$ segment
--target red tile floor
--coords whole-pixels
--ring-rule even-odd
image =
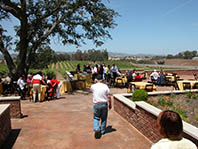
[[[61,99],[57,100],[47,101],[40,103],[33,103],[28,100],[24,100],[21,102],[22,110],[23,115],[24,113],[24,118],[20,119],[12,119],[12,131],[7,141],[2,148],[25,149],[149,149],[152,143],[112,109],[109,112],[107,128],[108,132],[99,139],[94,139],[94,134],[92,130],[92,94],[72,93],[74,94],[68,94],[62,95]],[[115,89],[111,89],[112,93],[126,93],[127,89],[117,89],[113,88]]]

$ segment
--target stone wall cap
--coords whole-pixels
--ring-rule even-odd
[[[20,100],[21,97],[19,96],[8,96],[4,97],[0,97],[0,100]]]
[[[193,137],[194,139],[195,137],[197,141],[198,139],[198,128],[184,121],[183,122],[183,128],[185,133]]]
[[[0,115],[11,105],[9,104],[0,104]]]
[[[134,102],[123,96],[123,94],[114,94],[113,96],[118,100],[125,104],[131,108],[135,110],[136,106],[136,104]]]
[[[160,109],[153,106],[143,101],[136,101],[135,104],[136,104],[140,107],[144,109],[150,113],[156,116],[157,117],[162,110],[160,110]]]
[[[159,95],[174,94],[179,94],[189,92],[198,92],[198,89],[193,89],[189,90],[181,90],[167,91],[160,91],[152,92],[148,92],[149,97],[150,96]]]

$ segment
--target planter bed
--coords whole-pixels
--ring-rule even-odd
[[[158,114],[162,111],[148,103],[142,101],[134,102],[130,100],[131,94],[114,94],[114,110],[124,118],[135,127],[145,136],[151,140],[152,142],[156,142],[162,137],[158,132],[158,130],[156,125],[156,121]],[[198,147],[198,128],[190,124],[183,121],[184,127],[184,136],[189,139],[192,140]],[[166,92],[161,92],[149,93],[149,99],[151,96],[155,97],[165,95],[182,94],[190,91],[174,91],[170,92],[168,91],[164,91]],[[197,92],[198,90],[194,90],[196,91],[191,91],[193,92]]]

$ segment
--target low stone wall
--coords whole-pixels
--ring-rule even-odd
[[[163,137],[159,134],[157,127],[156,122],[158,114],[162,111],[161,110],[145,102],[141,101],[137,102],[133,102],[127,98],[125,97],[127,96],[131,97],[131,94],[118,94],[114,95],[114,110],[130,123],[137,129],[145,136],[149,139],[154,143]],[[184,129],[184,136],[192,141],[198,146],[198,128],[195,127],[183,121]],[[155,92],[155,96],[157,93],[158,92]]]
[[[165,73],[176,73],[178,75],[191,75],[198,74],[198,69],[185,69],[187,70],[183,69],[185,70],[164,70]],[[147,71],[148,73],[149,76],[152,72],[153,71]]]
[[[197,74],[198,76],[198,69],[174,69],[176,70],[172,69],[168,70],[169,69],[163,69],[165,73],[176,73],[178,75],[192,75]],[[138,69],[135,71],[139,72],[146,71],[144,69]],[[149,76],[153,71],[153,70],[148,71],[150,70],[146,70],[147,74],[148,73]],[[126,70],[121,70],[122,73],[125,73]]]
[[[11,96],[9,97],[0,97],[0,104],[8,104],[12,105],[10,107],[10,112],[11,118],[21,118],[22,114],[21,111],[21,107],[20,96]]]
[[[0,149],[3,143],[6,139],[11,131],[11,127],[10,112],[10,105],[8,104],[3,104],[5,105],[0,105]]]

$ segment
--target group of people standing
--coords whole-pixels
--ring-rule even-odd
[[[47,77],[43,77],[42,72],[39,72],[33,75],[28,75],[26,80],[24,75],[23,75],[18,79],[17,83],[19,91],[19,95],[21,96],[21,99],[25,99],[25,97],[27,94],[28,92],[28,95],[32,87],[33,93],[33,101],[36,102],[38,97],[38,100],[40,103],[41,99],[41,85],[46,85],[46,95],[51,95],[51,96],[55,94],[57,99],[60,98],[60,89],[62,85],[62,83],[54,78]],[[50,94],[51,93],[53,94]]]
[[[152,82],[156,83],[155,84],[163,86],[165,83],[165,75],[163,70],[162,70],[158,72],[154,69],[154,70],[150,75]]]
[[[98,64],[94,62],[93,61],[92,68],[90,64],[85,65],[84,64],[83,69],[81,72],[80,65],[81,64],[77,64],[76,71],[78,74],[79,72],[86,73],[91,73],[92,75],[92,79],[93,83],[95,79],[99,74],[101,76],[103,80],[105,80],[108,84],[111,80],[111,84],[112,83],[115,81],[116,77],[121,75],[120,71],[116,65],[115,64],[109,65],[102,64]]]

